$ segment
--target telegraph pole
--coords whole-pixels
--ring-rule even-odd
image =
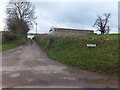
[[[37,22],[36,24],[36,36],[37,34]]]

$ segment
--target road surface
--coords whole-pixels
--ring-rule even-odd
[[[38,46],[34,41],[32,45],[29,42],[24,45],[17,48],[8,50],[3,52],[2,55],[2,87],[5,88],[100,88],[98,87],[105,88],[113,88],[117,87],[117,84],[105,83],[99,83],[99,80],[105,80],[109,79],[109,77],[102,75],[100,75],[96,73],[90,72],[75,68],[65,65],[59,63],[54,60],[49,59],[46,54],[42,51],[42,49],[38,47]],[[91,80],[96,80],[95,82],[91,82]]]

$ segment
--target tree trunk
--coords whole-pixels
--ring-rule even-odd
[[[100,32],[101,30],[101,34],[104,34],[105,32],[105,28],[101,27],[101,28]]]
[[[104,34],[103,30],[102,32],[101,30],[101,34]]]

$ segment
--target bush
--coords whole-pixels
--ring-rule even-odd
[[[17,36],[14,34],[10,32],[2,32],[2,42],[3,44],[8,43],[12,41],[17,39]]]
[[[27,39],[25,35],[21,35],[15,34],[11,32],[5,31],[7,32],[2,32],[2,44],[4,44],[16,42],[20,45],[25,43]]]

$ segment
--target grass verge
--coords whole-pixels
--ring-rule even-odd
[[[69,65],[90,71],[96,72],[113,76],[117,77],[118,73],[118,35],[116,34],[111,34],[109,35],[97,35],[79,36],[74,36],[68,37],[70,36],[56,37],[52,38],[52,41],[51,41],[49,36],[47,35],[37,35],[35,38],[36,41],[40,46],[48,55],[48,56],[54,60],[56,60],[65,64]],[[89,43],[94,43],[98,46],[94,47],[96,48],[92,48],[85,46]]]
[[[4,51],[10,49],[15,48],[25,43],[26,41],[26,39],[20,38],[22,39],[12,41],[8,43],[2,44],[2,48],[1,51]]]

